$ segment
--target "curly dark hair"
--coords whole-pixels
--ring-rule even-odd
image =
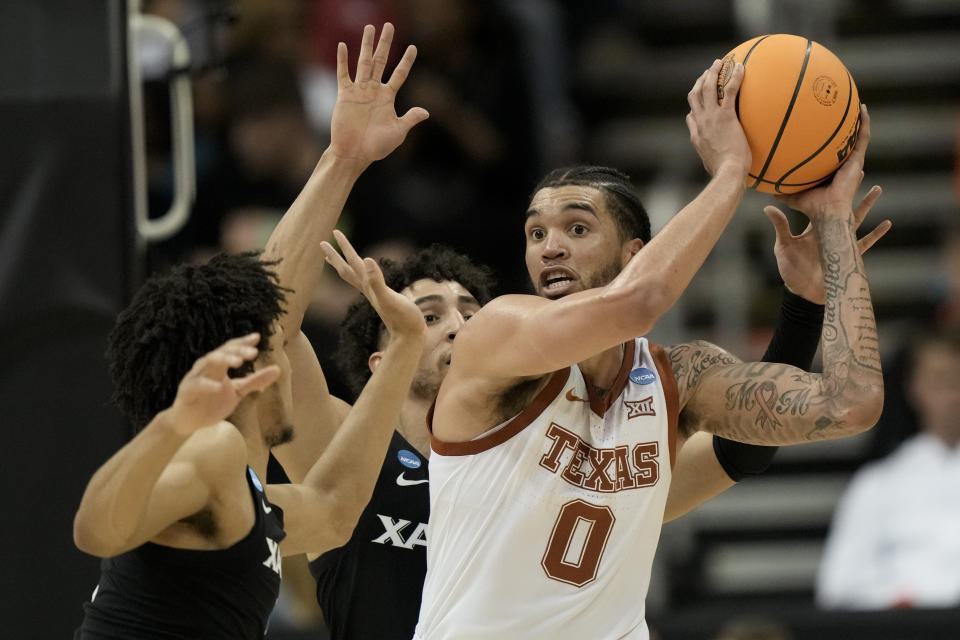
[[[492,270],[484,265],[474,264],[469,257],[443,245],[434,244],[411,255],[400,265],[388,259],[381,259],[379,263],[384,274],[386,284],[396,291],[401,291],[418,280],[429,278],[437,282],[455,281],[469,291],[482,306],[492,298],[491,292],[495,283]],[[369,356],[380,348],[381,335],[385,328],[379,316],[366,299],[362,298],[351,306],[341,326],[335,360],[355,398],[359,394],[371,375],[368,364]]]
[[[621,241],[625,242],[634,238],[639,238],[646,244],[651,240],[651,226],[649,217],[634,188],[628,175],[613,168],[600,166],[582,165],[557,169],[548,173],[534,188],[530,200],[540,189],[573,185],[594,187],[605,194],[605,201],[620,232]]]
[[[258,252],[219,254],[203,265],[189,264],[176,266],[168,272],[150,277],[137,292],[129,306],[120,313],[109,336],[106,356],[114,387],[113,400],[136,430],[143,428],[156,414],[172,404],[180,381],[198,359],[230,339],[256,332],[260,332],[259,351],[267,350],[273,332],[272,324],[282,313],[287,289],[280,286],[276,274],[270,269],[277,263],[260,261]],[[240,376],[253,370],[253,362],[247,362],[242,367],[230,371],[230,376]]]

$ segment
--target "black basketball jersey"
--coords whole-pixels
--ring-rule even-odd
[[[373,638],[380,640],[411,640],[419,614],[422,588],[426,571],[426,525],[429,513],[429,491],[427,461],[399,433],[395,431],[370,502],[361,516],[350,540],[345,546],[328,551],[310,563],[310,569],[317,581],[317,598],[329,627],[331,640],[365,640]]]
[[[75,636],[75,640],[113,639],[239,639],[260,640],[265,635],[269,616],[278,596],[281,579],[279,543],[284,538],[282,509],[267,502],[261,482],[249,466],[246,475],[255,508],[255,522],[249,534],[231,547],[221,550],[188,550],[148,543],[115,557],[102,560],[99,582],[90,601],[84,605],[84,619]]]

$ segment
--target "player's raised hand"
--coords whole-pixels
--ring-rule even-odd
[[[339,156],[367,164],[385,157],[401,144],[412,127],[429,117],[428,111],[420,107],[412,107],[402,117],[398,117],[395,108],[396,94],[405,81],[412,67],[417,51],[413,45],[408,46],[401,59],[386,82],[382,81],[394,33],[393,24],[385,23],[374,51],[375,28],[370,24],[364,28],[355,76],[352,80],[349,74],[347,45],[341,42],[337,46],[337,65],[338,96],[332,116],[330,149]]]
[[[361,258],[342,232],[335,230],[334,235],[343,254],[338,253],[329,242],[321,242],[321,248],[325,254],[327,262],[334,268],[342,279],[360,291],[377,312],[391,336],[423,336],[426,326],[421,310],[410,299],[386,285],[382,271],[376,261],[371,258]]]
[[[171,409],[172,425],[179,432],[189,434],[205,426],[214,424],[230,416],[244,397],[255,391],[261,391],[277,380],[281,369],[276,365],[266,366],[240,378],[228,378],[228,370],[241,367],[245,362],[256,360],[259,352],[256,346],[261,338],[257,332],[240,338],[233,339],[198,359],[180,383]]]
[[[776,237],[774,250],[780,274],[786,286],[791,292],[817,304],[823,304],[825,300],[824,283],[819,254],[819,237],[810,223],[800,235],[792,235],[786,215],[775,206],[766,206],[764,212],[774,226]],[[854,231],[857,230],[882,193],[880,186],[873,186],[854,210]],[[859,252],[863,254],[893,226],[890,220],[884,220],[871,231],[858,240]]]
[[[730,165],[742,172],[745,178],[751,164],[752,154],[735,110],[736,96],[743,79],[744,71],[742,64],[736,64],[724,87],[724,100],[719,104],[717,98],[718,74],[721,69],[721,60],[716,60],[698,79],[687,96],[690,111],[686,119],[691,141],[696,149],[707,172],[713,177],[723,165]]]

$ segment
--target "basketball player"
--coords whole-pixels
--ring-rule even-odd
[[[279,285],[274,263],[262,263],[255,255],[219,256],[202,266],[183,266],[148,280],[118,319],[108,351],[118,404],[140,433],[93,474],[75,518],[74,537],[79,549],[104,558],[100,578],[76,638],[150,638],[155,637],[262,638],[279,589],[282,555],[322,551],[345,543],[371,494],[403,398],[423,349],[425,323],[418,307],[386,286],[376,262],[362,260],[343,238],[343,257],[331,249],[326,257],[343,279],[361,291],[383,320],[388,333],[377,371],[301,484],[262,487],[270,449],[293,438],[292,388],[282,320],[285,295],[294,293]],[[414,50],[408,49],[392,77],[399,84],[413,60]],[[305,378],[313,378],[309,362],[298,363]],[[369,119],[369,123],[398,121],[395,115]],[[338,60],[345,69],[346,49],[341,44]]]
[[[751,156],[730,99],[718,106],[715,87],[720,61],[715,61],[688,93],[690,136],[712,178],[708,186],[649,242],[649,223],[633,217],[642,210],[620,175],[602,169],[550,173],[534,193],[525,221],[527,268],[539,296],[502,296],[484,307],[460,332],[432,414],[430,546],[417,638],[648,638],[644,600],[678,449],[699,430],[750,443],[779,445],[846,436],[871,428],[879,415],[883,398],[875,321],[855,235],[852,201],[860,180],[870,129],[864,108],[861,135],[850,158],[829,185],[787,197],[784,202],[808,215],[819,242],[825,294],[822,376],[781,364],[744,363],[712,344],[697,341],[665,349],[640,338],[677,299],[707,255],[741,201]],[[744,73],[738,64],[728,86],[735,95]]]
[[[362,291],[387,324],[390,337],[378,369],[331,444],[308,473],[303,484],[262,487],[270,448],[292,438],[290,370],[278,321],[284,294],[273,273],[252,254],[218,256],[203,266],[183,266],[148,280],[119,318],[107,348],[119,406],[141,432],[93,474],[75,518],[74,536],[79,549],[104,558],[99,581],[77,637],[176,637],[262,638],[280,584],[280,556],[340,546],[348,537],[371,492],[392,428],[403,396],[395,387],[411,380],[422,350],[424,325],[420,311],[404,297],[386,287],[376,263],[362,261],[348,244],[341,244],[348,261],[339,260],[338,271]]]
[[[317,597],[332,638],[412,638],[419,610],[420,594],[426,569],[426,527],[429,511],[429,488],[427,470],[429,438],[424,419],[448,364],[451,342],[461,326],[489,299],[492,280],[489,270],[472,264],[468,258],[438,245],[418,252],[399,265],[385,261],[382,266],[387,285],[400,292],[418,306],[426,323],[426,340],[414,380],[404,391],[405,397],[399,416],[391,426],[395,431],[382,465],[374,492],[347,544],[316,557],[310,555],[310,569],[317,581]],[[361,300],[348,311],[341,333],[338,355],[353,391],[362,389],[373,371],[379,370],[388,334],[372,307]],[[309,461],[301,445],[294,442],[275,451],[291,480],[299,479]]]

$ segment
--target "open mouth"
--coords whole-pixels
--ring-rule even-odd
[[[540,277],[542,293],[548,297],[552,297],[551,294],[559,294],[565,291],[574,280],[573,276],[568,270],[560,268],[552,268],[543,270]]]

